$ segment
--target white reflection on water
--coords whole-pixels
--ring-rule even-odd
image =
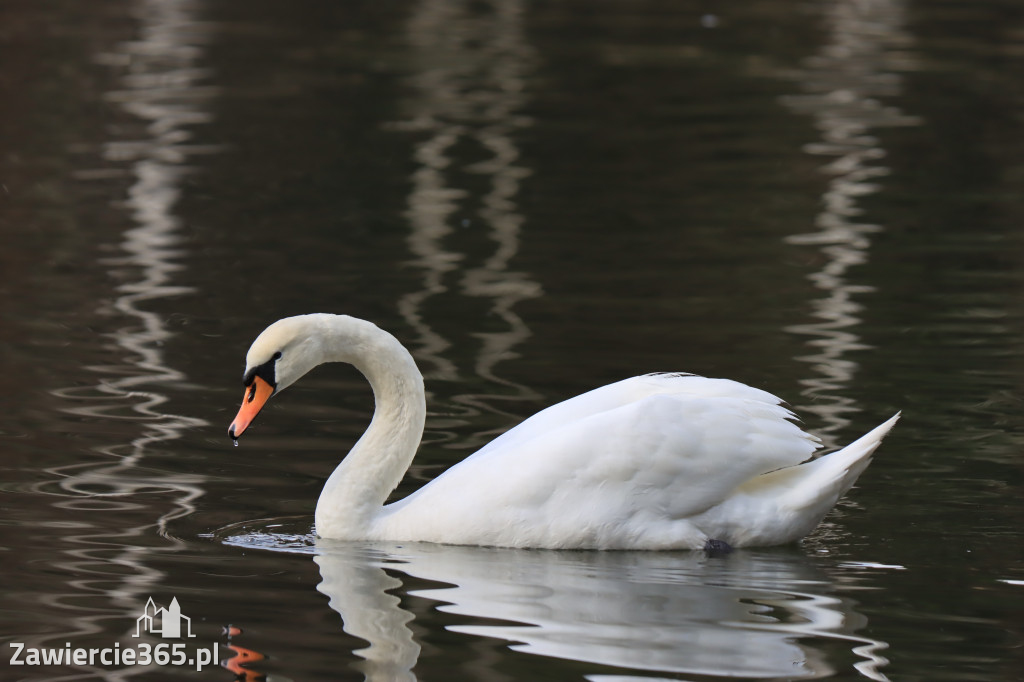
[[[809,154],[833,159],[820,170],[831,178],[813,232],[788,237],[790,243],[819,247],[823,265],[808,277],[825,295],[813,302],[814,322],[789,327],[786,331],[806,336],[814,354],[796,358],[811,365],[815,376],[804,380],[804,397],[812,402],[798,406],[798,411],[819,415],[825,425],[817,431],[827,448],[836,446],[835,434],[850,422],[847,416],[860,410],[852,399],[842,395],[858,369],[850,353],[866,348],[855,328],[861,323],[859,295],[874,291],[872,287],[849,281],[849,269],[867,262],[871,235],[883,227],[857,221],[863,210],[856,204],[861,198],[881,190],[876,180],[890,172],[880,161],[886,154],[879,139],[869,134],[871,129],[918,124],[918,120],[875,98],[899,96],[902,81],[895,71],[908,69],[913,64],[906,51],[912,39],[902,29],[905,11],[903,0],[834,0],[826,4],[827,42],[796,76],[806,94],[782,98],[785,104],[795,111],[813,116],[822,139],[803,148]]]
[[[523,3],[519,0],[423,0],[415,5],[406,29],[411,52],[411,95],[405,102],[409,119],[392,127],[423,135],[413,154],[418,168],[412,173],[407,215],[411,230],[407,244],[414,257],[411,264],[422,272],[423,285],[400,299],[399,311],[418,335],[415,355],[425,366],[426,379],[459,380],[457,367],[444,353],[452,344],[438,330],[427,307],[455,309],[455,316],[465,325],[476,300],[486,301],[487,315],[478,326],[500,329],[474,334],[481,342],[474,369],[475,375],[512,390],[507,395],[461,396],[460,400],[472,414],[479,410],[502,412],[491,404],[496,400],[519,400],[537,397],[530,389],[495,374],[495,365],[513,356],[514,348],[531,334],[514,309],[519,302],[539,296],[542,288],[525,273],[509,268],[519,249],[522,218],[515,200],[522,180],[530,171],[520,164],[515,135],[530,121],[518,113],[525,101],[525,82],[534,58],[523,36]]]
[[[91,368],[101,376],[96,386],[69,388],[55,392],[71,404],[65,411],[95,421],[122,420],[138,422],[140,435],[127,443],[119,442],[94,449],[103,459],[47,470],[57,481],[41,483],[40,491],[65,497],[54,506],[97,512],[132,512],[136,519],[152,508],[153,517],[138,525],[110,531],[118,525],[106,519],[100,531],[82,517],[81,531],[69,534],[69,559],[56,562],[90,579],[73,582],[77,592],[52,597],[63,609],[84,614],[69,617],[61,641],[104,630],[103,621],[114,618],[135,619],[150,594],[160,595],[162,572],[147,564],[154,552],[176,551],[182,544],[167,531],[169,522],[193,512],[195,500],[203,494],[204,475],[166,472],[146,462],[159,446],[181,438],[185,430],[208,424],[205,420],[165,412],[162,408],[169,398],[159,387],[182,382],[187,378],[167,362],[162,346],[172,336],[163,317],[142,307],[148,303],[193,292],[173,282],[174,273],[181,270],[180,221],[174,214],[189,157],[212,150],[188,145],[188,126],[209,120],[205,105],[212,91],[196,85],[207,73],[197,67],[209,29],[197,21],[198,0],[139,0],[132,11],[139,24],[139,37],[97,60],[123,70],[122,89],[108,93],[108,100],[136,117],[144,125],[140,138],[111,140],[102,149],[105,162],[124,165],[124,173],[112,173],[110,168],[80,172],[79,179],[86,181],[127,176],[133,180],[123,207],[134,223],[117,247],[122,254],[101,263],[120,284],[107,312],[124,317],[124,324],[110,335],[121,362]],[[105,679],[120,679],[147,671],[141,666],[120,671],[92,670]],[[140,503],[133,497],[160,492],[169,508],[160,514],[155,503]],[[84,607],[83,598],[100,597]]]
[[[395,593],[403,584],[394,572],[443,585],[408,593],[439,602],[438,610],[465,618],[447,630],[511,642],[514,651],[634,671],[733,677],[821,678],[837,673],[827,654],[834,641],[846,642],[859,661],[853,666],[868,679],[887,680],[880,670],[888,661],[878,653],[888,645],[857,634],[868,624],[849,599],[833,595],[830,581],[804,556],[794,551],[740,551],[719,559],[699,553],[603,552],[566,552],[422,545],[414,544],[384,548],[318,541],[315,559],[323,579],[318,589],[330,598],[330,606],[342,616],[345,631],[370,643],[359,651],[367,680],[415,680],[412,670],[421,654],[412,629],[413,614],[403,608]],[[650,679],[618,675],[611,679]],[[588,679],[607,679],[596,671]]]

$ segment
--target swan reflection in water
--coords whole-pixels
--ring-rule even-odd
[[[421,652],[410,625],[415,615],[402,608],[395,592],[403,586],[396,573],[442,585],[408,593],[439,602],[438,610],[466,618],[447,630],[508,641],[515,651],[621,669],[729,677],[823,678],[836,672],[821,641],[847,641],[858,660],[854,667],[867,679],[886,680],[879,668],[889,662],[878,653],[888,645],[856,634],[868,621],[854,610],[851,601],[833,594],[832,581],[807,557],[794,550],[738,551],[726,557],[710,557],[700,552],[615,552],[519,550],[416,544],[373,546],[318,540],[315,559],[323,579],[318,588],[342,617],[345,632],[369,642],[359,651],[366,680],[416,680],[413,669]],[[651,679],[619,674],[609,676],[596,672],[586,679]]]

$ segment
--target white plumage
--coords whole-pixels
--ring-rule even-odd
[[[857,478],[898,415],[842,450],[808,462],[818,442],[792,422],[793,416],[772,394],[732,381],[679,374],[642,375],[599,388],[538,412],[405,499],[382,505],[404,475],[420,443],[426,412],[422,378],[410,354],[395,338],[370,323],[346,316],[317,314],[287,318],[274,323],[257,338],[247,355],[247,396],[254,396],[261,376],[281,391],[318,363],[338,361],[353,363],[372,384],[377,405],[370,427],[327,481],[316,509],[316,530],[322,537],[358,540],[415,541],[517,547],[617,549],[700,549],[711,539],[737,546],[783,544],[806,536]],[[245,402],[229,432],[237,438],[274,391],[267,387],[259,401]]]

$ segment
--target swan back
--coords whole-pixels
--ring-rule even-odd
[[[765,410],[773,421],[782,424],[789,433],[807,439],[806,452],[795,462],[779,464],[785,466],[805,460],[817,446],[819,440],[805,433],[789,421],[795,416],[781,405],[781,399],[767,392],[732,380],[711,378],[685,373],[654,373],[630,378],[600,387],[542,410],[486,445],[477,454],[505,447],[514,447],[537,436],[590,416],[604,413],[658,395],[672,395],[746,402],[753,408]]]

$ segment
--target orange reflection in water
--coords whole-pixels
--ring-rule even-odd
[[[242,634],[242,629],[228,624],[224,629],[228,637],[227,648],[234,652],[234,656],[221,661],[222,666],[233,673],[237,682],[264,682],[267,678],[265,673],[251,670],[245,667],[249,664],[266,659],[265,655],[257,651],[236,645],[231,642],[232,637]]]

